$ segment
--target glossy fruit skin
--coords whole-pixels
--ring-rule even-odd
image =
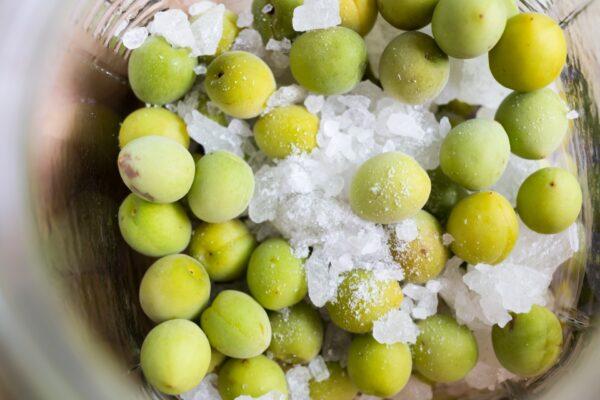
[[[442,51],[431,37],[421,32],[404,32],[389,43],[382,54],[379,66],[379,76],[383,87],[386,92],[400,101],[411,104],[422,104],[436,97],[443,89],[448,81],[450,68],[448,56]]]
[[[191,239],[189,251],[191,256],[198,260],[204,267],[213,281],[218,282],[225,282],[237,279],[243,275],[251,255],[256,246],[256,241],[244,223],[239,220],[231,220],[226,222],[214,224],[202,223],[195,229]]]
[[[144,275],[140,285],[139,298],[142,309],[151,320],[158,323],[173,319],[195,319],[208,302],[211,288],[209,276],[200,263],[186,255],[178,254],[161,258],[151,265]]]
[[[195,165],[192,156],[187,149],[174,140],[161,136],[150,135],[141,137],[130,142],[120,151],[117,162],[122,180],[132,192],[145,200],[156,203],[172,203],[181,199],[188,193],[194,179]]]
[[[272,329],[272,338],[269,350],[273,355],[277,359],[288,364],[307,363],[319,354],[323,341],[324,330],[323,325],[319,312],[304,302],[301,302],[290,308],[277,312],[268,313]]]
[[[510,143],[507,135],[502,126],[495,121],[480,119],[472,119],[464,122],[453,128],[444,140],[440,152],[440,165],[443,173],[455,182],[470,190],[480,190],[490,187],[500,179],[506,169],[510,155]]]
[[[390,246],[393,258],[403,269],[406,281],[410,283],[421,284],[435,278],[441,273],[444,268],[449,255],[448,249],[444,246],[442,238],[443,230],[439,222],[430,214],[425,211],[421,210],[412,218],[416,223],[418,231],[418,237],[414,240],[410,242],[399,246],[394,232],[392,231],[390,238]]]
[[[254,19],[254,27],[262,36],[264,43],[268,42],[270,38],[277,40],[281,40],[285,38],[291,39],[295,38],[298,34],[293,28],[292,24],[293,12],[296,7],[303,4],[303,0],[254,0],[252,4],[252,11]],[[267,4],[271,4],[273,8],[271,12],[265,13],[262,11]]]
[[[145,377],[150,384],[163,393],[173,395],[181,394],[197,386],[206,374],[209,365],[211,354],[210,346],[204,332],[194,323],[188,320],[176,319],[161,323],[149,332],[142,345],[140,355],[140,364]]]
[[[160,257],[181,252],[187,247],[191,236],[191,223],[182,206],[177,203],[167,204],[157,204],[148,202],[131,193],[121,204],[118,217],[120,231],[127,244],[140,253],[152,257]]]
[[[508,19],[520,13],[516,0],[503,0],[504,3],[506,8],[507,16]]]
[[[530,229],[543,234],[553,234],[558,233],[566,229],[576,221],[582,208],[582,190],[575,176],[562,168],[545,168],[535,172],[524,181],[519,190],[517,198],[517,210],[522,220]]]
[[[134,93],[142,102],[158,105],[162,105],[176,101],[187,93],[191,88],[196,78],[194,69],[197,65],[197,58],[190,56],[190,50],[185,48],[175,49],[163,37],[153,36],[146,40],[142,46],[132,52],[129,60],[128,69],[129,82]]]
[[[188,195],[188,202],[193,213],[201,220],[211,223],[221,223],[235,218],[242,214],[247,207],[252,197],[254,190],[254,175],[251,168],[244,160],[232,153],[225,151],[216,151],[200,158],[196,163],[196,172],[194,180]]]
[[[501,37],[506,25],[507,11],[503,0],[440,0],[434,11],[432,19],[432,29],[434,38],[442,50],[451,57],[462,59],[474,58],[486,53],[494,47]]]
[[[229,360],[221,367],[218,378],[218,390],[223,400],[233,400],[240,396],[244,395],[253,397],[259,397],[273,391],[278,391],[287,397],[288,390],[284,372],[278,364],[263,355],[247,359],[238,360],[234,359]]]
[[[522,92],[528,92],[543,88],[558,78],[566,62],[567,48],[565,37],[560,27],[554,20],[542,14],[532,13],[521,13],[509,19],[505,30],[498,44],[490,51],[489,58],[490,69],[496,80],[505,87]]]
[[[271,339],[271,326],[266,312],[254,299],[245,293],[233,290],[225,290],[217,295],[213,302],[201,315],[201,325],[209,340],[212,347],[229,357],[236,358],[251,358],[263,353],[269,346]]]
[[[373,272],[361,269],[354,269],[344,275],[344,279],[338,288],[336,298],[327,304],[327,309],[333,322],[342,329],[352,333],[366,333],[372,330],[374,322],[392,310],[398,308],[402,302],[403,296],[399,283],[392,280],[377,280]]]
[[[243,119],[253,118],[259,115],[265,107],[267,101],[276,89],[276,83],[272,72],[265,62],[251,53],[242,51],[229,51],[215,58],[209,65],[204,83],[205,90],[211,101],[227,114],[233,117]]]
[[[333,362],[328,362],[327,367],[331,376],[324,381],[318,382],[313,379],[309,381],[310,395],[311,400],[352,400],[358,395],[358,389],[348,375],[347,371],[341,367],[339,363]]]
[[[166,109],[159,107],[145,107],[137,110],[129,114],[122,122],[119,132],[119,146],[122,148],[131,141],[144,136],[153,135],[163,136],[174,140],[187,149],[189,147],[190,141],[185,122],[176,114]]]
[[[401,30],[410,31],[420,29],[431,23],[434,10],[440,0],[377,0],[379,11],[384,19],[393,26]]]
[[[317,135],[319,128],[319,118],[315,115],[307,111],[305,107],[294,105],[290,105],[276,108],[266,114],[258,119],[254,126],[254,137],[259,148],[262,151],[271,159],[283,159],[295,153],[310,153],[313,149],[317,147]]]
[[[207,372],[208,373],[216,372],[226,359],[226,356],[218,351],[212,348],[211,349],[211,358]]]
[[[388,152],[373,157],[361,165],[352,180],[350,191],[350,204],[354,213],[366,220],[383,224],[396,223],[417,213],[426,203],[431,191],[431,182],[425,170],[411,157],[399,152]]]
[[[237,23],[238,16],[234,13],[226,9],[224,16],[223,23],[223,33],[221,38],[217,47],[216,56],[220,55],[230,50],[240,30]]]
[[[506,259],[515,245],[519,232],[519,226],[517,217],[510,203],[501,195],[495,192],[489,191],[476,193],[460,201],[452,211],[447,224],[447,232],[453,236],[454,240],[451,245],[451,249],[457,256],[473,265],[480,263],[495,265]]]
[[[257,247],[252,254],[247,268],[247,282],[251,295],[265,308],[271,310],[278,310],[298,304],[306,295],[307,289],[306,274],[302,260],[292,254],[290,245],[284,239],[268,239]]]
[[[339,0],[340,10],[340,14],[342,21],[341,26],[352,29],[353,30],[362,36],[366,36],[372,29],[376,21],[378,13],[377,3],[376,0]]]
[[[310,31],[303,34],[294,41],[290,54],[290,67],[293,76],[298,83],[312,92],[325,95],[342,94],[351,90],[361,81],[367,64],[367,54],[365,42],[361,36],[352,30],[344,27],[334,27],[326,29]]]
[[[547,157],[559,147],[567,132],[569,125],[567,117],[568,107],[558,94],[547,87],[539,90],[527,93],[513,92],[502,102],[497,111],[495,118],[504,128],[509,138],[512,152],[516,155],[523,158],[537,160]]]
[[[348,374],[359,389],[363,393],[380,397],[389,397],[393,396],[402,390],[410,378],[412,367],[411,351],[405,343],[397,343],[390,345],[378,343],[370,334],[357,336],[353,339],[348,352]]]
[[[559,320],[551,311],[544,307],[534,305],[530,312],[526,313],[513,315],[513,319],[503,329],[496,325],[492,330],[492,340],[495,353],[503,367],[515,374],[524,377],[532,377],[540,375],[547,371],[556,364],[562,351],[563,337],[562,328]]]
[[[416,323],[421,331],[413,350],[413,361],[415,370],[429,380],[440,383],[448,383],[457,381],[465,377],[477,363],[478,355],[478,347],[475,337],[467,327],[459,325],[452,317],[439,314]]]
[[[451,211],[458,202],[469,195],[469,192],[461,186],[451,180],[442,172],[441,168],[438,167],[437,169],[428,171],[432,187],[431,194],[424,208],[427,211],[436,217],[441,223],[445,223]]]

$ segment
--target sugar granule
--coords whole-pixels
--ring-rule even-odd
[[[301,32],[318,29],[326,29],[340,24],[341,22],[339,0],[305,0],[303,4],[294,9],[292,23],[293,29],[298,32]]]

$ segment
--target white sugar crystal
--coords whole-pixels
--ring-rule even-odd
[[[442,239],[444,246],[448,246],[452,243],[453,243],[455,239],[454,238],[451,234],[447,233],[445,233],[442,235]]]
[[[244,154],[241,148],[243,140],[240,135],[222,126],[211,119],[205,116],[196,110],[192,110],[184,119],[187,125],[187,129],[190,136],[193,140],[202,145],[208,154],[217,150],[225,150],[241,156]]]
[[[491,327],[486,327],[485,329],[477,330],[473,332],[478,344],[478,361],[476,365],[465,378],[466,383],[471,387],[480,390],[494,390],[503,382],[515,376],[503,368],[497,359],[493,347],[491,337]]]
[[[287,38],[285,38],[281,41],[270,38],[268,42],[267,41],[266,50],[268,50],[278,52],[282,52],[286,53],[290,51],[291,47],[291,41]]]
[[[304,102],[304,105],[309,112],[315,114],[319,114],[322,109],[325,102],[325,100],[324,96],[320,95],[315,95],[311,94],[306,97],[306,98]]]
[[[216,52],[223,33],[223,29],[224,17],[226,9],[223,4],[219,4],[198,15],[195,20],[191,25],[191,30],[193,34],[194,41],[192,54],[195,56],[214,55]]]
[[[290,396],[290,400],[310,400],[310,392],[308,383],[312,377],[308,368],[300,365],[297,365],[292,368],[286,372],[286,380],[289,388]]]
[[[287,400],[287,396],[277,391],[272,391],[265,394],[264,395],[257,397],[253,397],[246,395],[239,396],[234,399],[237,400]]]
[[[172,45],[176,47],[184,47],[193,48],[195,43],[194,35],[187,16],[182,10],[176,9],[171,9],[156,13],[152,22],[148,25],[148,29],[151,34],[162,36]]]
[[[216,388],[217,382],[217,374],[212,373],[205,376],[198,386],[191,390],[180,395],[182,400],[221,400],[221,396]]]
[[[122,39],[123,45],[127,48],[131,50],[137,49],[143,45],[149,34],[149,33],[146,27],[137,27],[129,30],[124,34]]]
[[[491,189],[505,196],[514,206],[516,203],[516,199],[520,186],[527,177],[542,167],[541,162],[534,160],[526,160],[511,154],[509,160],[506,170],[500,179]]]
[[[196,75],[205,75],[207,72],[207,66],[204,64],[200,64],[193,68]]]
[[[307,91],[298,85],[294,84],[293,85],[281,87],[274,92],[270,97],[267,102],[267,106],[264,112],[265,113],[276,107],[286,106],[301,102],[305,99],[307,95]]]
[[[267,14],[271,12],[274,8],[272,4],[268,3],[262,8],[261,12],[265,14]]]
[[[573,120],[579,118],[580,113],[576,110],[570,110],[567,114],[566,116],[568,120]]]
[[[238,14],[237,25],[238,27],[243,28],[251,27],[253,23],[253,19],[254,19],[252,12],[249,10],[245,10]]]
[[[401,392],[391,398],[391,400],[431,400],[433,397],[433,392],[431,386],[412,376],[411,376],[408,382]]]
[[[247,122],[242,120],[236,119],[232,119],[227,128],[229,131],[234,133],[239,136],[244,137],[251,137],[253,134],[252,130]]]
[[[305,0],[303,4],[295,8],[293,14],[292,24],[295,31],[301,32],[318,29],[323,29],[335,26],[341,23],[339,0]]]
[[[247,28],[240,31],[234,42],[232,46],[232,50],[246,51],[252,53],[261,58],[264,58],[266,54],[262,38],[259,32],[251,28]]]
[[[394,229],[395,235],[396,240],[404,242],[411,242],[418,238],[418,228],[416,222],[412,217],[394,225]]]
[[[343,330],[332,323],[328,323],[325,330],[324,340],[323,341],[322,354],[325,361],[334,361],[338,362],[344,367],[346,363],[347,351],[352,339],[351,334]]]
[[[217,5],[214,1],[202,0],[204,1],[200,1],[193,4],[188,8],[188,12],[191,16],[195,16],[203,13],[216,6]]]
[[[415,304],[411,311],[411,314],[414,319],[425,319],[437,313],[438,299],[437,294],[440,289],[438,281],[437,285],[434,283],[428,286],[423,287],[423,286],[412,284],[405,285],[403,289],[405,296],[413,300]],[[433,290],[429,289],[433,287]]]
[[[439,293],[442,287],[441,282],[440,282],[437,280],[430,280],[425,285],[427,289],[428,290],[433,293]]]
[[[419,330],[417,326],[406,311],[401,309],[399,310],[392,310],[378,320],[374,322],[373,331],[373,336],[378,342],[386,344],[391,344],[400,342],[414,344],[416,342],[419,332]]]
[[[329,379],[330,373],[328,368],[323,357],[319,355],[313,359],[309,362],[308,367],[312,377],[316,382],[320,382]]]

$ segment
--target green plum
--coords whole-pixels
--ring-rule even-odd
[[[271,312],[269,317],[272,329],[272,339],[269,350],[275,358],[289,364],[300,363],[307,363],[319,354],[323,341],[324,330],[322,321],[319,312],[302,301],[289,309],[285,309],[280,312]]]
[[[267,101],[276,89],[276,83],[272,72],[265,62],[251,53],[242,51],[229,51],[215,58],[209,65],[204,83],[205,90],[211,101],[227,114],[233,117],[243,119],[253,118],[259,115],[265,107]]]
[[[199,384],[207,372],[211,355],[211,348],[203,331],[193,322],[181,319],[174,319],[160,324],[151,330],[145,338],[140,351],[140,362],[143,373],[149,383],[161,392],[171,395],[177,395],[192,389]]]
[[[219,293],[212,303],[201,315],[201,326],[208,337],[212,347],[227,356],[235,358],[251,358],[263,353],[269,346],[271,339],[271,327],[267,313],[254,299],[245,293],[233,290],[226,290]]]
[[[119,146],[122,148],[130,142],[143,136],[154,135],[163,136],[172,139],[176,141],[187,149],[189,147],[190,141],[185,122],[176,114],[166,109],[159,107],[146,107],[137,110],[128,115],[122,123],[119,133]]]
[[[256,242],[253,236],[244,223],[238,220],[231,220],[226,222],[213,224],[207,223],[200,224],[194,231],[190,244],[190,255],[199,261],[204,267],[213,281],[218,282],[225,282],[237,279],[243,275],[253,250],[256,246]]]
[[[499,42],[491,51],[489,55],[489,63],[492,74],[501,85],[520,92],[528,92],[543,88],[558,78],[566,62],[567,54],[567,44],[561,27],[552,19],[546,15],[534,13],[523,13],[510,18],[507,23],[506,28]]]
[[[468,196],[469,192],[461,186],[450,180],[442,171],[439,167],[437,169],[428,171],[432,186],[431,194],[424,208],[426,210],[435,216],[440,222],[445,223],[453,207],[462,199]]]
[[[252,358],[239,360],[235,359],[228,360],[221,368],[219,373],[217,386],[220,394],[223,400],[234,400],[240,396],[244,395],[256,398],[273,391],[279,392],[287,397],[288,390],[284,372],[276,362],[262,355]]]
[[[577,178],[564,169],[550,167],[539,170],[528,177],[520,187],[517,198],[517,212],[527,227],[539,233],[546,234],[558,233],[566,229],[575,222],[579,215],[582,207],[582,191]]]
[[[492,186],[501,178],[508,164],[511,149],[508,137],[501,124],[495,121],[484,119],[472,119],[464,122],[453,128],[444,140],[440,152],[440,165],[443,173],[455,182],[470,190],[480,190]]]
[[[420,29],[424,27],[430,23],[436,6],[440,0],[377,0],[379,11],[384,19],[393,26],[401,30],[410,31]]]
[[[269,157],[273,159],[283,159],[297,152],[305,152],[310,153],[317,145],[317,134],[319,130],[319,118],[307,111],[304,107],[296,105],[290,105],[276,108],[260,118],[254,125],[254,137],[259,148],[262,151]]]
[[[478,112],[481,108],[481,106],[473,105],[455,99],[446,104],[438,105],[435,114],[437,119],[441,121],[443,117],[447,117],[452,127],[454,127],[466,120],[476,118]]]
[[[298,34],[293,28],[292,24],[293,12],[296,7],[303,4],[303,0],[254,0],[252,4],[252,11],[254,18],[254,27],[262,36],[264,43],[268,42],[270,38],[281,40],[285,38],[292,39]],[[263,12],[268,5],[273,6],[270,12]]]
[[[225,151],[216,151],[200,158],[196,163],[196,171],[194,180],[188,195],[188,203],[193,213],[201,220],[211,223],[221,223],[236,218],[244,212],[252,197],[254,190],[254,175],[251,168],[244,160],[232,153]]]
[[[130,142],[120,151],[118,158],[118,165],[121,178],[131,191],[145,200],[156,203],[171,203],[179,200],[187,194],[194,180],[195,164],[192,156],[186,148],[172,139],[161,136],[150,135],[141,137]]]
[[[448,383],[457,381],[465,377],[474,367],[478,359],[478,347],[477,342],[473,334],[467,327],[459,325],[456,321],[448,316],[439,314],[418,322],[420,333],[413,348],[413,360],[415,369],[426,378],[432,381],[440,383]]]
[[[142,309],[149,318],[155,322],[161,322],[172,319],[195,319],[208,302],[211,288],[209,276],[201,264],[187,255],[179,254],[164,257],[158,260],[145,272],[140,285],[139,298]]]
[[[194,69],[197,65],[197,57],[190,57],[190,50],[185,48],[174,49],[163,37],[153,36],[146,40],[142,46],[132,51],[128,66],[129,82],[134,93],[143,102],[152,104],[161,105],[173,102],[184,96],[191,88],[196,78]]]
[[[507,18],[510,18],[518,14],[519,14],[519,9],[516,0],[503,0],[503,1],[505,5],[507,14]]]
[[[435,98],[443,89],[448,81],[450,68],[448,56],[442,51],[431,37],[421,32],[404,32],[389,43],[382,54],[379,66],[379,76],[383,87],[386,92],[400,101],[411,104],[422,104]]]
[[[277,310],[294,305],[302,300],[307,294],[306,274],[302,260],[293,256],[290,245],[285,240],[274,238],[267,240],[259,245],[252,254],[247,268],[247,282],[251,295],[265,308],[271,310]]]
[[[359,34],[348,28],[342,27],[334,27],[332,28],[310,31],[303,34],[294,41],[290,54],[290,67],[293,76],[300,85],[313,92],[326,95],[341,94],[350,91],[361,81],[367,64],[367,54],[365,42]]]
[[[361,165],[352,180],[350,190],[350,204],[354,213],[366,220],[383,224],[395,223],[415,215],[426,203],[431,191],[431,182],[425,170],[411,157],[399,152],[388,152],[373,157]]]
[[[563,337],[562,328],[560,322],[554,313],[544,307],[534,305],[528,313],[513,315],[513,319],[503,328],[494,325],[492,332],[492,340],[495,353],[502,366],[511,372],[523,377],[532,377],[543,374],[556,364],[562,351]]]
[[[328,361],[327,366],[330,375],[328,379],[318,382],[313,379],[309,381],[310,399],[315,400],[353,400],[357,395],[359,391],[348,375],[347,371],[341,367],[339,363],[329,362]]]
[[[211,358],[207,373],[211,373],[216,372],[226,359],[226,356],[218,351],[212,348],[211,349]]]
[[[517,217],[510,203],[501,195],[495,192],[490,191],[473,194],[459,202],[452,211],[447,224],[447,231],[454,239],[451,245],[451,249],[457,256],[473,265],[480,263],[495,265],[506,259],[515,245],[519,232],[519,226]]]
[[[528,159],[543,159],[555,151],[560,145],[567,132],[569,125],[567,114],[569,110],[567,106],[557,93],[550,89],[545,88],[533,92],[525,93],[513,92],[502,102],[497,111],[495,118],[504,128],[509,138],[512,152],[520,157]]]
[[[393,280],[378,280],[373,272],[361,269],[354,269],[344,275],[342,283],[338,287],[335,299],[327,304],[327,309],[333,322],[342,329],[354,333],[366,333],[372,330],[374,322],[382,317],[390,311],[399,307],[403,299],[402,291],[398,282]]]
[[[451,57],[462,59],[474,58],[484,54],[493,48],[500,39],[506,26],[507,16],[507,10],[504,0],[440,0],[435,9],[432,19],[432,29],[434,38],[442,50]]]
[[[431,214],[421,210],[413,217],[418,230],[418,237],[409,243],[398,243],[397,238],[393,230],[390,239],[390,248],[394,259],[403,269],[406,281],[410,283],[422,284],[438,276],[443,270],[449,255],[446,247],[444,246],[442,238],[443,232],[442,228],[438,221]]]
[[[121,234],[127,243],[136,251],[149,257],[160,257],[181,252],[187,247],[191,236],[191,223],[182,206],[177,203],[167,204],[154,204],[146,201],[131,193],[121,204],[118,217]]]
[[[339,0],[341,23],[342,26],[353,30],[362,36],[366,36],[371,30],[375,24],[378,15],[377,0]]]
[[[369,334],[354,337],[348,351],[348,374],[362,393],[382,397],[391,397],[401,391],[408,382],[411,374],[412,366],[411,351],[405,343],[385,344],[380,344]]]
[[[230,50],[234,42],[238,35],[240,29],[237,25],[238,16],[234,13],[226,9],[224,16],[223,23],[223,30],[221,38],[218,44],[217,49],[215,55],[217,56],[222,54]]]

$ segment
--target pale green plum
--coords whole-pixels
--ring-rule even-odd
[[[145,200],[156,203],[171,203],[179,200],[187,194],[194,180],[195,164],[192,156],[186,148],[172,139],[161,136],[150,135],[141,137],[130,142],[121,149],[118,158],[118,167],[122,180],[132,192]]]
[[[182,319],[174,319],[160,324],[151,330],[145,338],[140,351],[140,362],[143,373],[148,382],[162,393],[173,395],[181,394],[197,386],[204,377],[208,369],[211,357],[211,349],[205,334],[195,323]]]
[[[319,128],[319,118],[313,114],[307,111],[304,107],[296,105],[290,105],[276,108],[269,112],[265,115],[258,119],[254,126],[254,137],[259,148],[262,151],[269,157],[273,159],[283,159],[297,152],[300,153],[305,152],[310,153],[317,145],[317,135]]]
[[[372,29],[376,21],[378,13],[377,3],[376,0],[339,0],[341,23],[342,26],[353,30],[362,36],[366,36]]]
[[[139,298],[142,309],[149,318],[157,323],[173,319],[195,319],[208,302],[210,295],[211,288],[209,276],[200,263],[186,255],[178,254],[164,257],[153,263],[143,276],[139,291]]]
[[[176,114],[166,109],[159,107],[146,107],[137,110],[128,115],[122,123],[119,133],[119,146],[122,148],[127,144],[133,140],[144,136],[153,135],[163,136],[175,140],[187,149],[189,147],[190,141],[185,122]]]
[[[546,15],[534,13],[521,13],[509,19],[501,39],[489,54],[489,63],[492,74],[501,85],[520,92],[528,92],[543,88],[558,78],[566,62],[567,54],[567,46],[565,36],[559,24]]]
[[[340,94],[348,92],[360,82],[364,74],[367,63],[367,54],[365,42],[359,34],[348,28],[342,27],[334,27],[332,28],[310,31],[303,34],[294,41],[290,54],[290,67],[293,76],[300,85],[313,92],[326,95]]]
[[[358,389],[354,383],[353,383],[345,369],[341,367],[339,363],[331,362],[327,362],[327,366],[329,373],[329,378],[319,382],[313,379],[309,380],[310,400],[352,400],[358,395]]]
[[[304,267],[303,260],[294,256],[290,246],[285,240],[276,238],[266,240],[257,247],[252,254],[247,268],[247,282],[251,295],[265,308],[271,310],[277,310],[294,305],[302,300],[307,293],[306,273]]]
[[[303,4],[303,0],[254,0],[252,4],[252,11],[254,19],[254,27],[262,36],[264,43],[268,42],[270,38],[281,40],[285,38],[292,39],[299,34],[293,28],[292,24],[293,12],[296,7]],[[272,7],[271,11],[267,12],[262,12],[269,3]]]
[[[269,350],[275,358],[283,362],[291,364],[300,363],[307,363],[319,354],[323,341],[324,327],[319,312],[304,302],[301,302],[290,308],[281,310],[280,312],[272,312],[269,314],[272,331],[272,339]]]
[[[240,30],[237,24],[238,16],[234,13],[226,9],[224,16],[223,23],[223,32],[220,40],[217,47],[216,56],[220,55],[230,50],[234,42],[238,35]]]
[[[448,383],[457,381],[465,377],[474,367],[478,359],[478,347],[477,342],[473,334],[467,327],[459,325],[456,321],[449,316],[438,314],[417,323],[420,333],[413,348],[413,360],[415,369],[426,378],[432,381],[440,383]]]
[[[448,81],[450,68],[448,56],[442,51],[431,37],[421,32],[404,32],[389,43],[382,54],[379,66],[379,76],[383,87],[386,92],[400,101],[411,104],[422,104],[435,98],[443,89]]]
[[[510,18],[518,14],[519,14],[519,9],[516,0],[503,0],[503,1],[505,5],[507,14],[507,18]]]
[[[519,226],[517,217],[510,203],[501,195],[495,192],[489,191],[472,194],[459,202],[452,211],[447,224],[447,231],[454,239],[451,245],[451,249],[457,256],[473,265],[480,263],[495,265],[506,259],[511,252],[517,240],[519,232]]]
[[[510,155],[510,143],[504,128],[498,122],[484,119],[472,119],[464,122],[453,128],[444,140],[440,152],[440,165],[443,173],[455,182],[470,190],[480,190],[490,187],[500,179],[506,169]]]
[[[513,92],[502,102],[497,111],[495,118],[504,128],[510,140],[511,151],[518,156],[527,159],[542,159],[548,156],[558,148],[566,135],[569,125],[567,114],[569,110],[567,106],[557,93],[547,87],[539,90],[527,93]]]
[[[209,340],[212,347],[227,356],[235,358],[251,358],[263,353],[269,346],[271,339],[271,327],[267,313],[254,299],[245,293],[233,290],[226,290],[219,293],[212,303],[201,315],[201,325]]]
[[[440,0],[377,0],[379,11],[384,19],[393,26],[401,30],[410,31],[420,29],[431,23],[432,17],[436,6]]]
[[[191,223],[182,206],[178,203],[166,204],[154,204],[146,201],[131,193],[121,204],[118,217],[120,231],[127,244],[140,253],[152,257],[160,257],[181,252],[186,248],[190,240],[192,228]]]
[[[393,396],[402,390],[410,378],[412,367],[411,351],[405,343],[385,344],[380,344],[369,334],[354,337],[348,351],[348,374],[362,393],[382,397],[389,397]]]
[[[441,168],[438,167],[437,169],[428,171],[432,186],[431,194],[424,208],[427,211],[436,217],[440,222],[445,223],[451,211],[459,201],[468,196],[469,192],[461,186],[451,180],[442,172]]]
[[[204,267],[213,281],[218,282],[225,282],[237,279],[243,275],[253,250],[256,246],[256,242],[253,236],[244,223],[238,220],[231,220],[226,222],[214,224],[203,223],[194,230],[190,244],[189,254],[199,261]]]
[[[327,304],[327,309],[333,322],[342,329],[354,333],[366,333],[372,330],[374,321],[378,320],[390,311],[399,307],[403,299],[403,294],[398,282],[393,280],[384,280],[378,279],[373,272],[361,269],[354,269],[344,275],[342,283],[339,285],[335,299]]]
[[[451,57],[462,59],[474,58],[484,54],[493,48],[500,39],[506,26],[507,16],[507,10],[504,0],[440,0],[434,11],[432,19],[432,29],[434,38],[442,50]]]
[[[531,310],[527,313],[513,315],[513,319],[504,327],[494,326],[492,332],[492,340],[495,353],[502,366],[514,374],[524,377],[532,377],[540,375],[547,371],[556,364],[562,351],[563,337],[562,328],[560,322],[554,313],[544,307],[534,305]]]
[[[196,163],[196,171],[194,180],[188,195],[188,203],[193,213],[201,220],[211,223],[221,223],[236,218],[244,212],[252,197],[254,190],[254,175],[251,168],[244,160],[232,153],[225,151],[216,151],[200,158]]]
[[[530,229],[543,234],[553,234],[558,233],[566,229],[575,222],[579,215],[582,207],[582,191],[576,177],[564,169],[550,167],[539,170],[528,177],[520,187],[517,198],[517,210],[522,220]]]
[[[417,238],[410,242],[406,243],[399,243],[393,229],[390,236],[390,247],[393,258],[403,269],[406,281],[410,283],[422,284],[438,276],[442,271],[448,259],[448,250],[444,245],[442,240],[443,230],[440,224],[431,214],[421,210],[413,218],[416,224],[418,232]]]
[[[251,53],[242,51],[229,51],[215,58],[209,65],[204,83],[205,90],[211,101],[227,114],[236,118],[246,119],[258,116],[266,106],[266,102],[276,89],[276,83],[272,72],[265,62]]]
[[[228,360],[220,369],[218,379],[218,390],[223,400],[234,400],[238,397],[243,395],[257,398],[270,392],[275,391],[280,393],[287,398],[288,390],[284,372],[276,362],[262,355],[252,358],[239,360],[235,359]]]
[[[211,348],[211,358],[207,373],[211,373],[216,372],[226,359],[226,356],[213,348]]]
[[[142,102],[158,105],[162,105],[176,101],[187,93],[191,88],[196,78],[194,69],[197,65],[197,57],[190,57],[190,50],[185,48],[174,49],[164,38],[157,36],[152,36],[146,40],[144,44],[132,52],[129,60],[128,69],[129,82],[134,93]]]
[[[383,224],[395,223],[415,215],[426,203],[431,191],[431,182],[425,170],[411,157],[400,152],[389,152],[375,156],[361,165],[352,180],[350,190],[350,204],[354,213],[366,220]]]

